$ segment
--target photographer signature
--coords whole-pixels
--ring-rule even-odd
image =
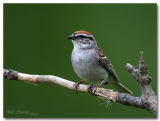
[[[39,114],[40,113],[30,112],[32,111],[23,110],[17,109],[19,110],[7,110],[6,112],[7,114],[16,115],[25,115],[34,116],[38,116]]]

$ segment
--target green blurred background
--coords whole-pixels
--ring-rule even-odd
[[[71,64],[71,52],[73,48],[72,42],[66,38],[76,30],[86,30],[93,34],[96,38],[100,47],[101,47],[112,63],[116,71],[119,78],[124,85],[134,92],[134,96],[140,96],[141,93],[136,82],[130,74],[125,70],[125,64],[128,62],[132,64],[137,68],[138,66],[140,49],[144,51],[144,55],[145,61],[148,65],[149,73],[152,77],[152,87],[157,95],[157,86],[157,4],[4,4],[4,68],[16,70],[25,73],[33,74],[54,75],[73,81],[79,81],[80,79],[75,73]],[[49,83],[43,83],[36,86],[30,83],[19,81],[11,81],[4,78],[4,117],[23,117],[64,118],[145,118],[153,118],[154,116],[148,111],[141,109],[127,106],[112,102],[107,106],[106,101],[100,99],[87,93],[78,92],[78,94],[73,91],[57,85]]]

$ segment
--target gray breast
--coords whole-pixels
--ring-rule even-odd
[[[96,53],[95,49],[74,49],[72,52],[71,61],[72,59],[72,65],[77,75],[82,79],[89,81],[96,81],[107,80],[108,78],[108,73],[100,64],[99,66],[98,55]]]

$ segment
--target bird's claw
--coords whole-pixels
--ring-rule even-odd
[[[75,89],[77,94],[77,92],[80,84],[81,84],[86,80],[82,80],[80,81],[75,83],[73,86]]]
[[[72,86],[75,88],[76,94],[78,91],[78,89],[80,84],[81,83],[77,82]]]
[[[101,87],[98,85],[92,85],[90,84],[88,88],[88,92],[95,96],[97,94],[95,94],[97,90],[97,88]]]

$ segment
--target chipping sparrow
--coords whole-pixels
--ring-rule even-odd
[[[72,40],[74,47],[71,57],[72,65],[77,75],[82,79],[84,79],[84,80],[77,82],[75,88],[78,89],[79,84],[82,84],[85,80],[88,81],[99,81],[98,85],[96,86],[99,87],[103,85],[101,84],[105,84],[107,85],[108,83],[112,85],[114,87],[120,92],[132,94],[132,92],[120,83],[118,79],[115,71],[112,65],[108,59],[104,54],[102,50],[98,47],[96,40],[93,35],[88,32],[84,31],[77,31],[67,38]]]

